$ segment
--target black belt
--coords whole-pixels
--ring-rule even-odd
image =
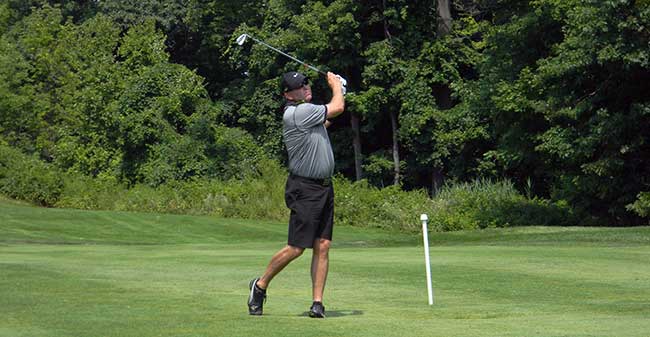
[[[312,178],[300,176],[291,173],[290,176],[294,179],[301,180],[313,183],[324,186],[329,186],[333,183],[331,177],[325,178]]]

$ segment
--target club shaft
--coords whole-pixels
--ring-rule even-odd
[[[313,66],[306,63],[270,45],[252,36],[248,35],[248,37],[249,37],[258,43],[263,45],[268,48],[279,53],[284,56],[309,68],[323,75],[326,75],[326,73]]]

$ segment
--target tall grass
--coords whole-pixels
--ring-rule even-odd
[[[284,200],[284,186],[288,172],[276,162],[269,160],[261,164],[256,174],[249,174],[245,179],[170,181],[155,187],[144,184],[127,187],[110,178],[92,178],[72,173],[65,173],[36,159],[4,146],[0,147],[0,192],[10,197],[46,206],[81,209],[138,211],[162,213],[205,215],[234,218],[262,219],[286,221],[288,213]],[[433,230],[442,231],[528,225],[575,225],[576,221],[569,207],[562,203],[552,203],[546,200],[525,198],[509,181],[478,180],[446,186],[431,199],[424,190],[405,191],[395,186],[380,189],[369,184],[364,180],[355,183],[339,176],[334,178],[335,190],[335,220],[337,224],[362,227],[385,228],[407,231],[416,231],[420,229],[419,214],[428,213]]]
[[[444,186],[433,199],[431,222],[439,231],[449,231],[465,229],[476,229],[492,227],[527,226],[533,225],[556,226],[569,226],[577,224],[577,220],[570,208],[563,202],[553,203],[543,199],[524,197],[509,180],[495,181],[484,179],[479,179],[471,182],[459,183]]]
[[[393,229],[412,230],[419,228],[419,215],[430,210],[432,203],[426,192],[422,190],[410,191],[404,191],[397,186],[392,186],[381,189],[370,185],[365,180],[353,182],[338,176],[335,180],[335,220],[340,224],[364,227],[389,228]]]
[[[276,162],[270,160],[261,167],[259,173],[246,179],[215,180],[201,179],[186,181],[171,181],[156,187],[140,184],[127,189],[125,186],[108,183],[86,177],[73,177],[66,184],[61,197],[54,206],[68,208],[137,211],[178,214],[211,215],[223,217],[249,218],[278,220],[286,218],[287,211],[284,205],[283,188],[286,175]]]

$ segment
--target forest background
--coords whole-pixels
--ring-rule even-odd
[[[393,0],[351,1],[276,0],[258,1],[162,0],[91,1],[0,0],[0,194],[48,206],[99,209],[143,210],[285,220],[282,190],[286,173],[281,131],[279,77],[284,71],[301,70],[310,76],[318,103],[330,100],[325,81],[316,74],[254,43],[237,46],[234,39],[245,32],[324,70],[334,71],[349,80],[346,110],[329,130],[337,164],[337,219],[342,223],[411,229],[420,212],[432,213],[435,228],[446,230],[516,225],[648,225],[650,202],[650,7],[646,0],[455,0],[421,1]]]

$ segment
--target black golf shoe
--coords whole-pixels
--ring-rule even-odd
[[[313,318],[325,318],[325,309],[322,303],[320,302],[313,302],[309,312],[309,316]]]
[[[248,299],[248,307],[250,315],[263,315],[263,305],[266,299],[266,290],[259,288],[256,284],[259,278],[254,278],[256,279],[251,280],[249,285],[249,289],[250,293]]]

